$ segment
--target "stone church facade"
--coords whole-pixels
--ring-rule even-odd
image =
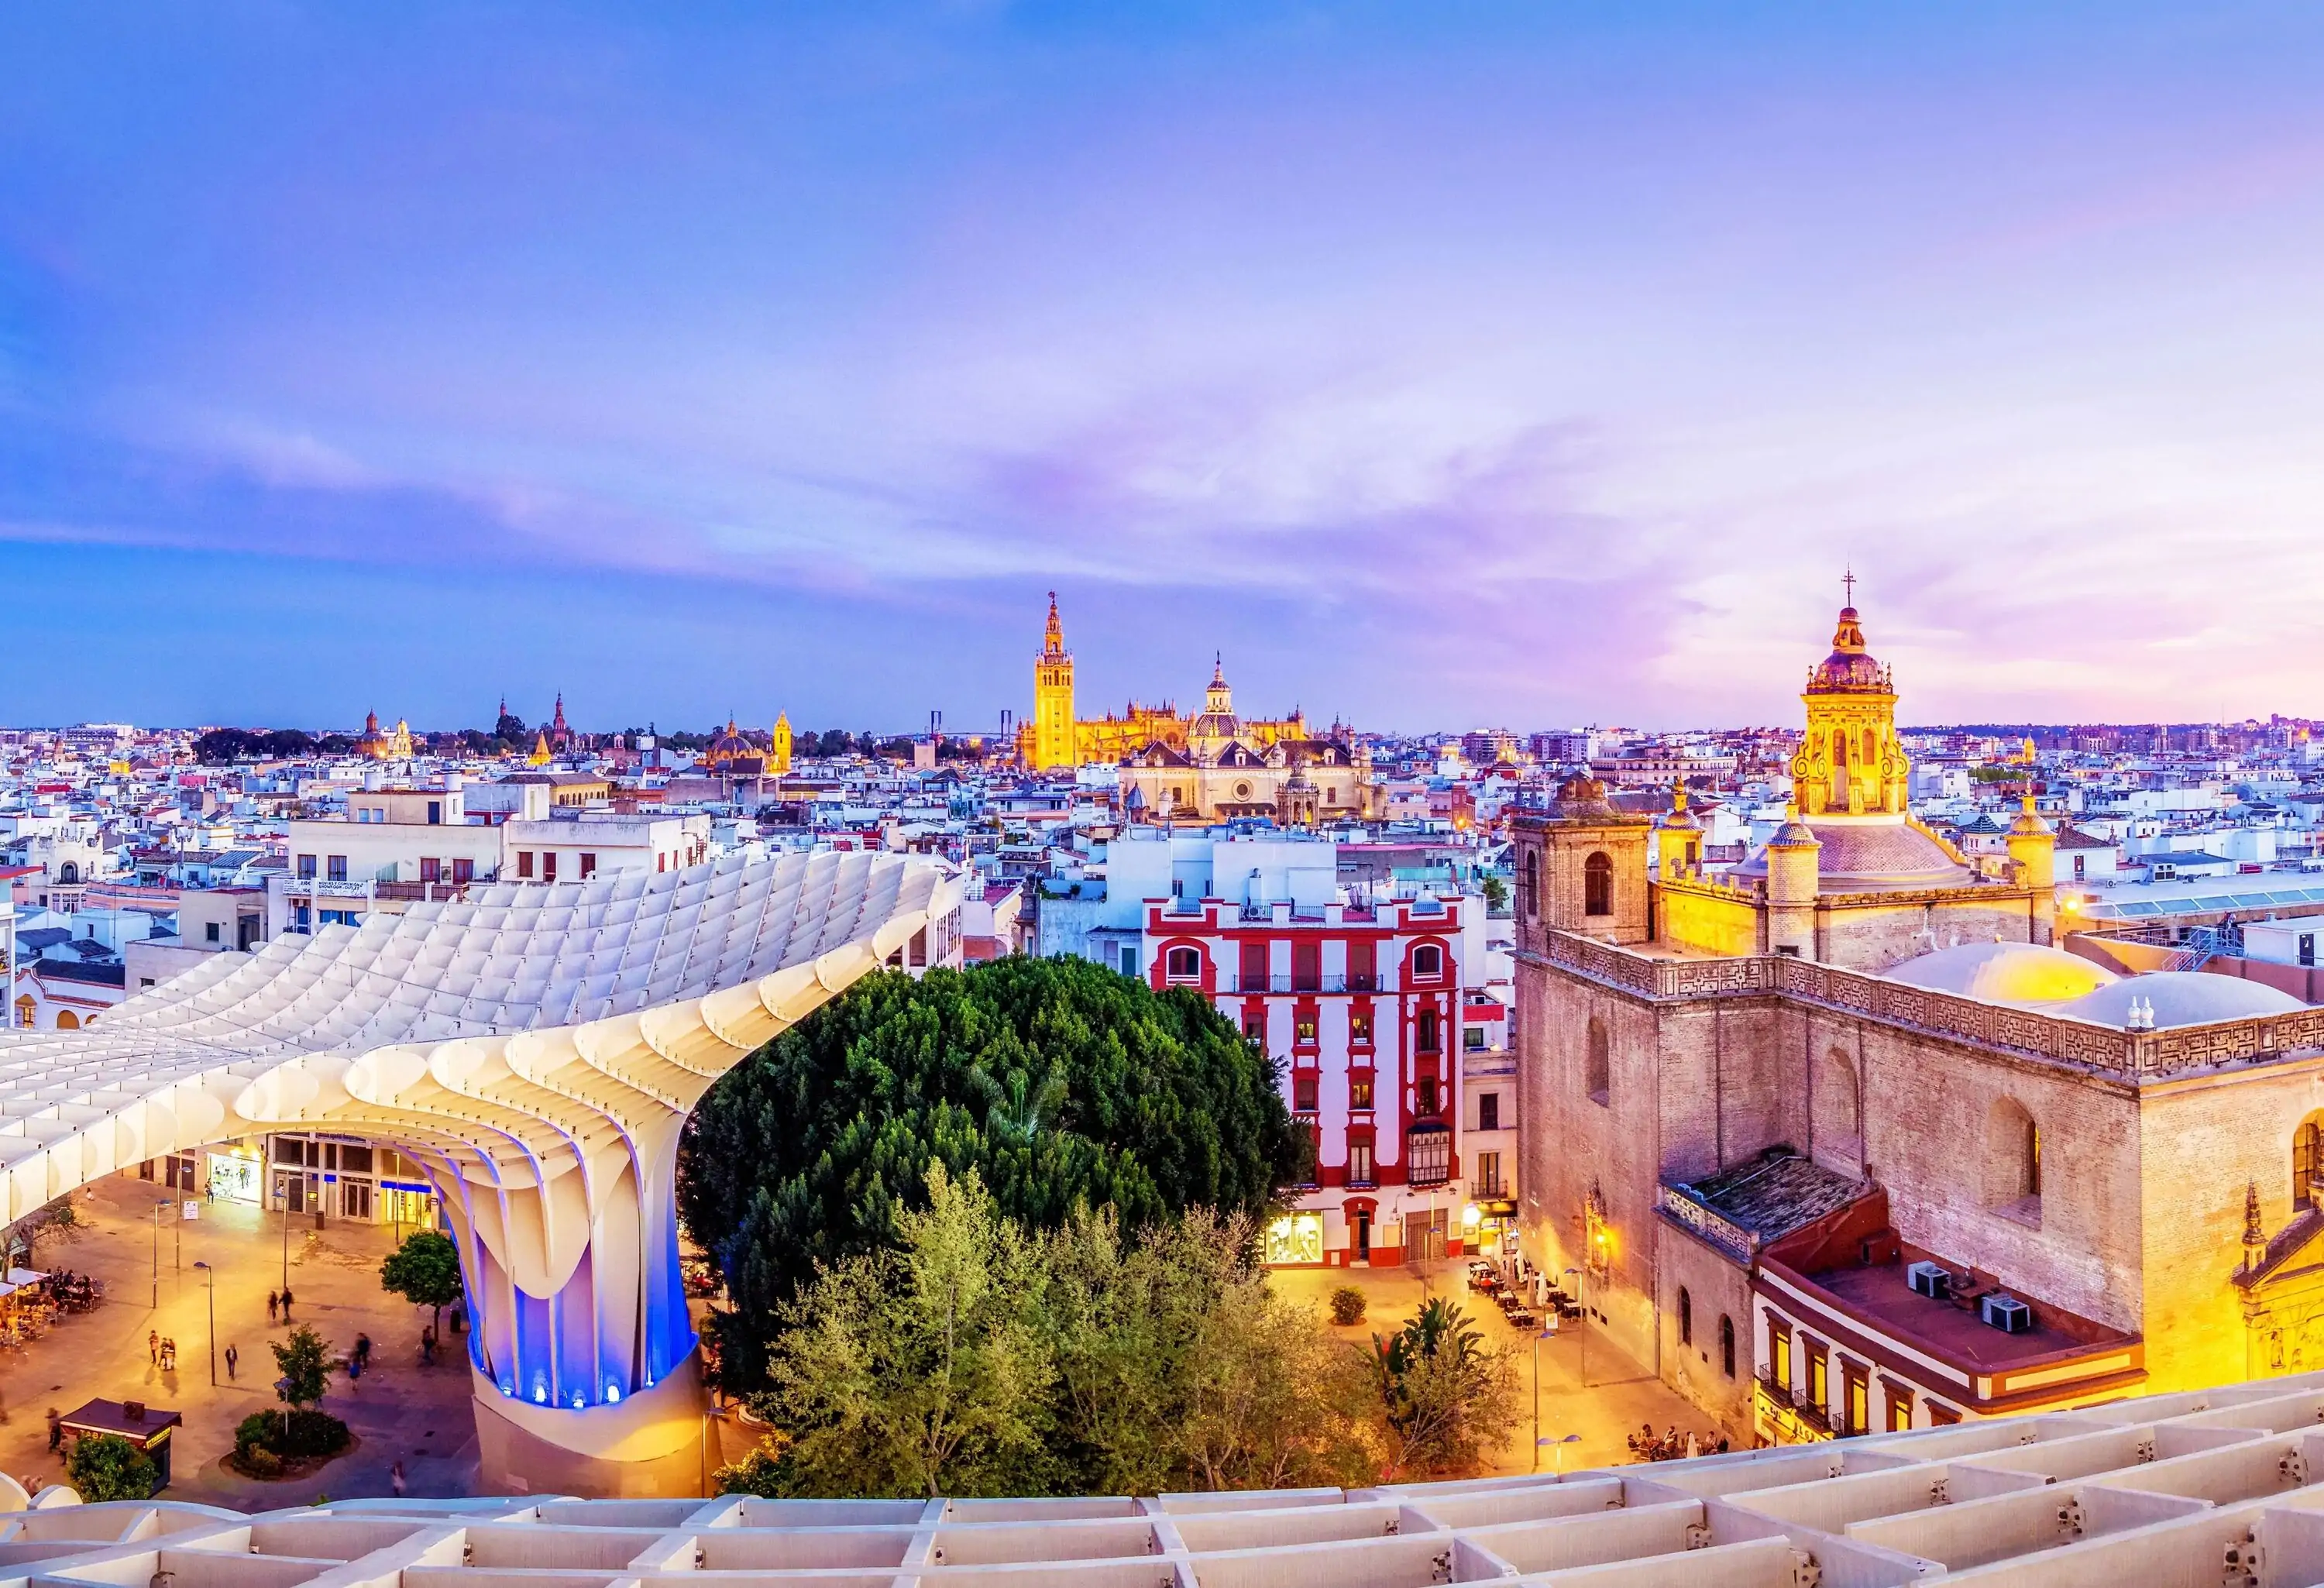
[[[1774,1442],[1930,1424],[2218,1382],[2324,1364],[2324,1010],[2200,972],[2120,976],[2089,944],[2052,945],[2050,831],[2029,808],[2014,827],[2002,875],[1982,875],[1904,817],[1888,672],[1867,657],[1852,608],[1830,660],[1810,677],[1809,716],[1841,716],[1864,778],[1835,788],[1831,746],[1813,767],[1820,798],[1731,874],[1709,880],[1690,864],[1683,809],[1661,844],[1668,875],[1648,874],[1643,823],[1617,815],[1588,779],[1570,780],[1551,812],[1517,822],[1521,1243],[1541,1282],[1580,1296],[1598,1329],[1741,1437]],[[1923,1294],[1915,1263],[1944,1276]]]

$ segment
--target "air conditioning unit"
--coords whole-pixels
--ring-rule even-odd
[[[1941,1264],[1928,1260],[1920,1260],[1907,1266],[1906,1274],[1909,1287],[1915,1293],[1934,1299],[1944,1299],[1949,1297],[1952,1276]]]
[[[1987,1325],[2010,1334],[2027,1332],[2034,1325],[2031,1309],[2021,1300],[2005,1294],[1996,1293],[1982,1297],[1980,1305],[1982,1321]]]

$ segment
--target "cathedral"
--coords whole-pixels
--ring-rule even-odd
[[[409,761],[415,753],[414,741],[406,721],[399,719],[392,730],[383,730],[375,712],[367,713],[364,732],[355,742],[354,753],[381,761]]]
[[[1853,601],[1840,610],[1831,652],[1809,670],[1789,817],[1759,850],[1723,875],[1705,872],[1695,819],[1682,804],[1665,818],[1649,865],[1650,819],[1617,809],[1589,777],[1568,779],[1549,810],[1515,822],[1521,1254],[1539,1290],[1558,1289],[1598,1333],[1749,1443],[1788,1443],[2063,1407],[2311,1367],[2324,1360],[2324,1013],[2263,984],[2198,971],[2140,971],[2085,933],[2055,939],[2051,830],[2026,801],[2000,854],[1978,866],[1909,816],[1892,672],[1871,657]]]
[[[1036,660],[1035,710],[1018,730],[1017,755],[1021,763],[1038,771],[1106,763],[1120,767],[1123,808],[1137,820],[1206,822],[1239,817],[1268,817],[1299,826],[1341,816],[1360,817],[1375,813],[1369,749],[1343,729],[1314,738],[1298,709],[1281,720],[1237,716],[1220,657],[1199,714],[1184,716],[1168,702],[1157,706],[1130,702],[1123,713],[1089,720],[1075,716],[1073,655],[1065,647],[1055,593],[1051,592],[1044,649]]]

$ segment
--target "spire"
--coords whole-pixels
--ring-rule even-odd
[[[554,728],[560,730],[567,728],[566,718],[562,703],[561,689],[556,694],[552,725]]]
[[[1063,654],[1062,630],[1056,593],[1053,589],[1049,594],[1049,603],[1045,636],[1045,654],[1055,657]]]
[[[1214,652],[1214,672],[1212,683],[1213,687],[1222,686],[1224,682],[1222,669],[1222,651]]]

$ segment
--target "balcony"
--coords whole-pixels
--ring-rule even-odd
[[[1310,993],[1379,992],[1391,991],[1379,974],[1302,976],[1298,975],[1256,975],[1246,977],[1223,971],[1221,975],[1221,992],[1246,995]]]
[[[1480,1178],[1471,1181],[1471,1195],[1475,1199],[1495,1201],[1510,1200],[1512,1196],[1510,1186],[1504,1177],[1497,1173],[1489,1178]]]

